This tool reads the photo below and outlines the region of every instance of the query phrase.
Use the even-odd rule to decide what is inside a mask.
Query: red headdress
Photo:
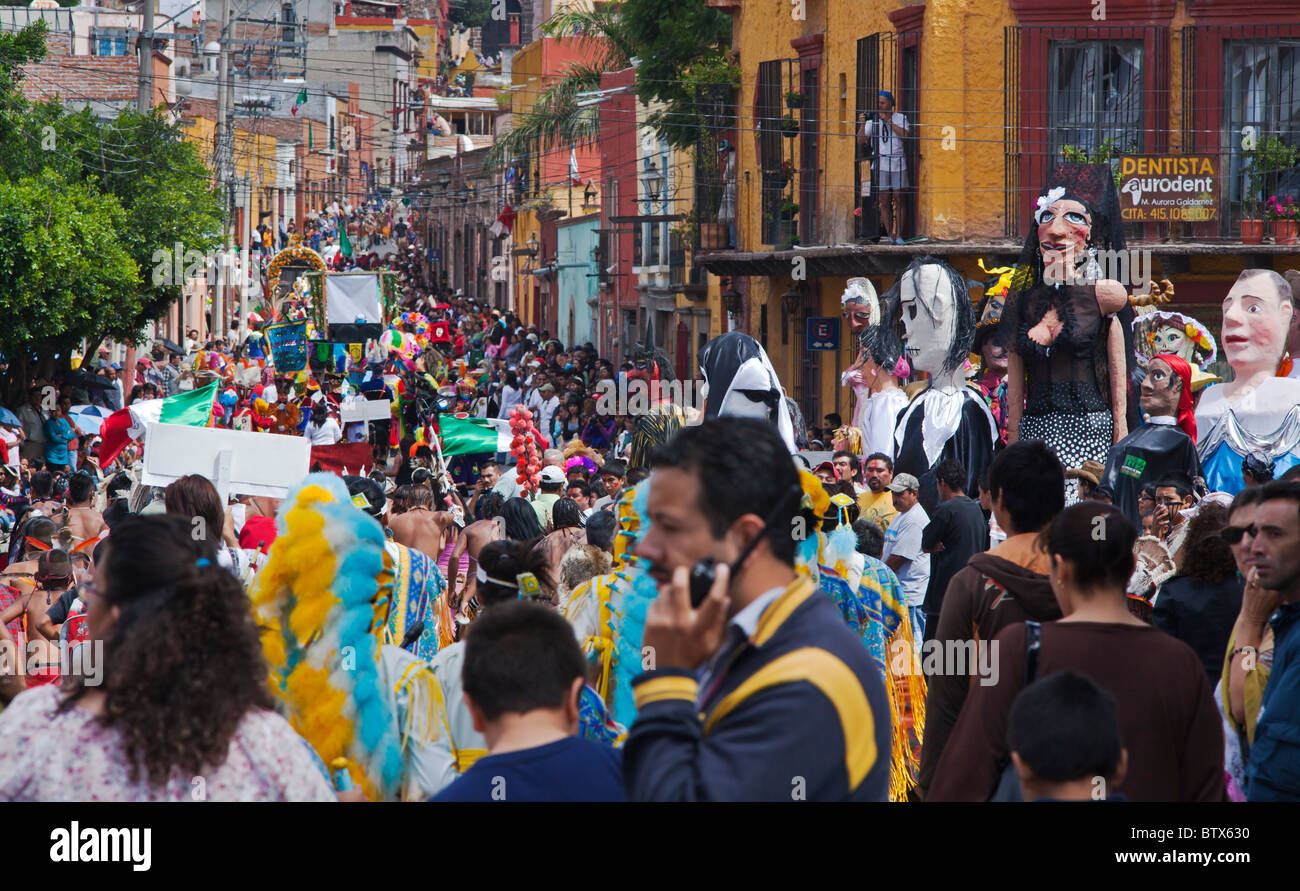
[[[1177,410],[1177,425],[1195,442],[1197,438],[1197,431],[1194,413],[1192,387],[1192,373],[1190,364],[1182,358],[1173,354],[1161,354],[1152,358],[1164,361],[1182,381],[1182,389]]]

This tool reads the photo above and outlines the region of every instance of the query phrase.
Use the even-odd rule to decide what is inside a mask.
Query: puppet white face
[[[1037,231],[1044,269],[1044,278],[1050,283],[1064,283],[1071,278],[1066,274],[1083,261],[1091,231],[1091,216],[1082,203],[1072,199],[1060,199],[1037,213]]]
[[[1259,275],[1236,282],[1223,302],[1222,346],[1227,360],[1239,378],[1262,371],[1275,369],[1283,354],[1292,311],[1291,301],[1282,299],[1276,286],[1267,276]]]
[[[849,280],[841,299],[843,309],[851,333],[856,340],[867,328],[880,323],[880,310],[878,297],[875,288],[867,278],[854,278]]]
[[[941,371],[952,348],[956,325],[957,299],[948,277],[939,265],[926,265],[903,274],[900,291],[900,314],[901,336],[911,368],[935,374]]]
[[[754,399],[755,395],[764,394],[773,388],[773,383],[767,369],[759,358],[755,357],[745,361],[737,371],[732,381],[731,388],[727,394],[719,411],[720,416],[753,418],[767,420],[771,417],[771,411],[766,402]]]
[[[1191,362],[1195,344],[1189,340],[1182,329],[1168,325],[1157,328],[1152,335],[1152,355],[1167,354],[1176,355]]]

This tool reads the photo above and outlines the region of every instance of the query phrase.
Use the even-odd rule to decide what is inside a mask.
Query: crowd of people
[[[10,542],[0,577],[0,799],[188,799],[198,776],[208,798],[248,800],[419,800],[1256,801],[1300,799],[1300,454],[1287,438],[1300,408],[1286,349],[1300,295],[1283,276],[1247,270],[1223,300],[1227,383],[1210,372],[1215,342],[1193,320],[1116,295],[1108,280],[1053,285],[1057,226],[1102,216],[1082,179],[1045,193],[1020,271],[997,269],[977,307],[958,273],[933,258],[918,259],[883,296],[865,279],[849,280],[843,310],[861,352],[845,376],[853,413],[805,425],[757,340],[730,331],[700,350],[705,405],[679,405],[658,394],[640,411],[601,397],[672,377],[667,357],[644,343],[619,364],[459,294],[420,287],[400,255],[380,264],[402,276],[401,306],[381,336],[290,373],[259,327],[246,339],[158,343],[125,380],[107,356],[59,382],[39,383],[6,427],[3,496]],[[125,438],[86,431],[86,406],[149,417],[146,405],[199,392],[215,382],[206,424],[310,439],[310,472],[276,496],[220,492],[201,467],[161,488],[143,482],[139,422]],[[1277,434],[1254,431],[1242,387],[1287,397]],[[391,417],[343,415],[361,397],[388,399]]]

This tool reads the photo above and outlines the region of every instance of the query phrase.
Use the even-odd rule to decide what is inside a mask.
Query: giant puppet
[[[981,475],[992,460],[997,432],[996,423],[980,393],[965,383],[965,369],[975,332],[975,316],[964,277],[949,265],[927,255],[912,262],[885,296],[884,323],[867,334],[877,360],[888,368],[904,351],[914,369],[926,372],[930,378],[898,417],[894,437],[894,474],[909,473],[920,479],[920,499],[927,513],[933,513],[939,500],[933,470],[943,459],[957,459],[967,471],[966,491],[975,493]]]
[[[1193,366],[1180,355],[1166,353],[1150,357],[1146,363],[1146,374],[1140,389],[1140,404],[1146,422],[1111,448],[1101,481],[1112,490],[1114,503],[1140,530],[1141,524],[1138,502],[1142,487],[1155,484],[1168,474],[1177,470],[1193,479],[1201,473],[1195,444],[1197,432],[1193,411]]]
[[[1285,376],[1292,370],[1285,361],[1286,341],[1293,309],[1290,287],[1285,278],[1271,270],[1253,269],[1243,271],[1223,302],[1223,324],[1220,343],[1235,376],[1231,382],[1211,385],[1204,390],[1195,414],[1199,453],[1206,485],[1212,490],[1234,494],[1243,488],[1242,462],[1250,454],[1273,463],[1278,476],[1300,462],[1300,381]]]
[[[708,341],[699,352],[700,369],[704,380],[705,419],[723,416],[762,418],[774,423],[791,453],[796,451],[794,418],[780,381],[764,349],[752,336],[738,332],[728,332]]]
[[[1123,283],[1103,278],[1097,248],[1120,251],[1124,248],[1122,226],[1111,170],[1107,165],[1062,164],[1055,169],[1046,193],[1037,199],[1033,230],[1029,233],[1006,302],[1002,321],[1009,333],[1007,388],[1007,442],[1034,438],[1048,443],[1066,467],[1078,467],[1086,460],[1105,461],[1110,447],[1127,435],[1129,423],[1128,379],[1133,369],[1131,322],[1133,312]]]
[[[850,278],[841,299],[850,332],[860,344],[858,359],[842,375],[840,385],[850,387],[854,395],[853,423],[861,432],[862,442],[861,455],[866,456],[878,452],[893,456],[893,436],[897,417],[907,404],[907,395],[897,384],[894,368],[885,369],[876,361],[868,347],[867,332],[881,323],[882,311],[878,294],[868,278]]]

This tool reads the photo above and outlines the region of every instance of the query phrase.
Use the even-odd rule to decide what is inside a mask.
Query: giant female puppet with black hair
[[[1034,216],[1035,226],[1027,238],[1004,308],[1003,323],[1010,334],[1007,381],[1007,442],[1022,438],[1046,441],[1066,467],[1079,467],[1086,459],[1104,463],[1110,447],[1128,433],[1130,408],[1127,382],[1133,368],[1130,327],[1132,314],[1124,284],[1102,277],[1097,248],[1120,251],[1124,249],[1122,227],[1111,169],[1107,165],[1063,164],[1055,169],[1046,193],[1038,198]],[[1111,324],[1117,312],[1122,324]]]
[[[965,384],[965,367],[975,334],[975,316],[964,277],[947,264],[927,255],[912,262],[884,297],[885,313],[883,324],[869,331],[865,340],[877,364],[890,368],[905,351],[913,369],[930,375],[924,389],[915,394],[897,419],[894,435],[894,474],[909,473],[921,482],[920,500],[927,513],[932,514],[939,501],[933,469],[944,459],[957,459],[967,471],[966,492],[977,492],[977,483],[992,459],[998,427],[980,392]]]

